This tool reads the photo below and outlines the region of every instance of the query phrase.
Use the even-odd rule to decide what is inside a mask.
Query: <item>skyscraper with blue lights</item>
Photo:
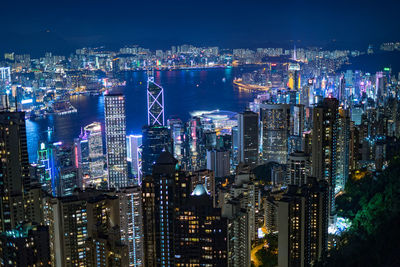
[[[158,158],[163,151],[173,152],[173,144],[169,127],[163,126],[150,126],[152,127],[145,126],[142,130],[142,163],[142,172],[143,176],[150,175],[153,170],[153,166],[156,162]]]

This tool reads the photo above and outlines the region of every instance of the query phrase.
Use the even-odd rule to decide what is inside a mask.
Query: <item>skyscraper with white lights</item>
[[[84,133],[87,138],[88,142],[89,152],[89,162],[90,184],[98,186],[104,181],[104,165],[103,144],[101,126],[100,122],[94,122],[84,127]]]
[[[127,153],[126,138],[126,127],[125,104],[125,97],[121,94],[107,94],[105,97],[105,124],[106,140],[107,158],[108,178],[109,188],[119,188],[126,187],[128,183]]]

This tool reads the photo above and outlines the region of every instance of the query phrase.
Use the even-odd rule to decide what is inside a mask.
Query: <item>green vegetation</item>
[[[259,250],[256,254],[257,259],[262,263],[261,267],[272,267],[277,266],[278,262],[277,252],[278,246],[278,239],[277,235],[271,234],[267,234],[269,235],[266,235],[265,239],[268,245],[268,249],[264,248]]]
[[[388,168],[377,177],[367,172],[358,179],[350,179],[346,187],[346,192],[337,198],[337,208],[339,215],[352,219],[352,225],[349,231],[343,234],[339,243],[336,249],[330,251],[330,256],[324,259],[319,265],[322,266],[400,266],[400,259],[399,255],[400,243],[400,157],[395,157],[390,163]]]
[[[362,175],[354,173],[352,174],[351,179],[349,179],[346,185],[346,192],[336,198],[336,201],[338,216],[344,217],[353,220],[356,214],[360,209],[362,205],[366,203],[375,193],[376,187],[373,183],[374,183],[374,179],[373,175],[365,170],[361,170]],[[358,179],[355,177],[359,176]]]

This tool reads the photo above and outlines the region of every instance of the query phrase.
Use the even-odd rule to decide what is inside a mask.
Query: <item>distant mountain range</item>
[[[374,73],[378,71],[383,71],[383,68],[390,67],[392,71],[392,74],[397,75],[400,71],[400,52],[398,51],[386,52],[388,51],[380,51],[376,49],[374,54],[370,55],[365,54],[358,57],[353,57],[355,58],[350,57],[350,63],[352,64],[342,66],[341,71],[352,70],[360,70],[366,72]]]
[[[339,49],[352,49],[367,50],[367,44],[355,44],[351,43],[334,41],[320,42],[316,43],[290,40],[282,41],[265,41],[243,40],[239,39],[233,40],[216,40],[210,43],[204,42],[194,42],[179,40],[160,40],[156,37],[151,39],[141,40],[120,41],[114,40],[111,42],[96,43],[96,44],[69,41],[54,32],[48,31],[42,31],[30,34],[2,33],[2,39],[0,43],[0,59],[5,52],[14,52],[18,54],[24,53],[28,53],[35,57],[43,56],[46,52],[50,52],[61,55],[68,55],[76,49],[85,46],[105,46],[110,49],[116,50],[121,47],[127,44],[137,44],[143,47],[153,49],[169,49],[173,45],[192,44],[196,46],[219,46],[222,48],[247,48],[254,49],[260,47],[281,47],[287,49],[293,48],[294,44],[298,47],[303,47],[318,46],[328,50]]]
[[[47,31],[42,31],[44,32],[40,32],[29,34],[3,33],[0,44],[0,52],[1,58],[4,53],[10,52],[14,52],[18,54],[26,53],[30,54],[34,57],[38,57],[42,56],[47,52],[53,52],[51,53],[66,55],[72,52],[76,49],[76,46],[70,43],[55,33]]]

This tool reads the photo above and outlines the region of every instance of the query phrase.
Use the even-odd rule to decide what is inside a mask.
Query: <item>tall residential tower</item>
[[[21,112],[0,112],[0,211],[0,231],[4,231],[11,230],[21,223],[25,220],[24,203],[24,193],[29,190],[30,177],[29,176],[29,167],[25,123],[25,113]]]
[[[326,98],[314,109],[313,116],[312,151],[312,168],[313,176],[320,180],[325,180],[329,183],[330,201],[330,223],[334,222],[335,214],[335,197],[334,190],[336,186],[337,164],[337,149],[338,127],[338,120],[339,116],[338,107],[339,101],[334,98]]]

